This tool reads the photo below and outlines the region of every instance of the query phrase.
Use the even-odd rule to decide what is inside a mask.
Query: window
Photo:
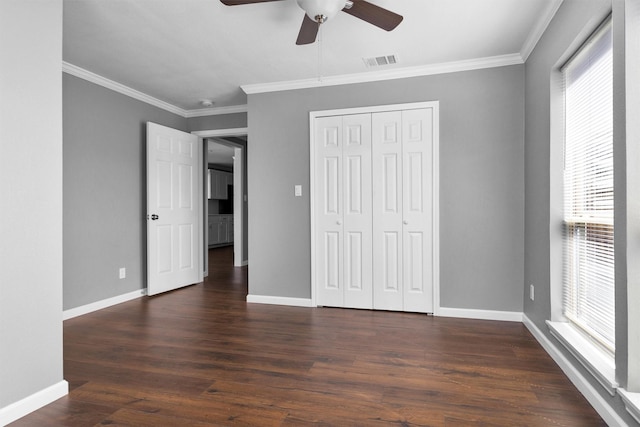
[[[571,59],[563,68],[565,104],[564,185],[564,214],[563,307],[565,317],[572,323],[611,353],[615,352],[614,245],[613,137],[612,43],[611,21],[603,25]]]

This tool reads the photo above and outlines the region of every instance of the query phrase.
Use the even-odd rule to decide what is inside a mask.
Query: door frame
[[[242,186],[244,171],[242,167],[243,163],[242,159],[246,158],[246,149],[240,145],[229,142],[229,146],[235,147],[234,173],[234,266],[239,267],[247,265],[248,261],[243,260],[244,225],[244,196],[246,192],[246,182]],[[242,128],[231,128],[210,130],[192,131],[191,133],[198,136],[200,146],[205,154],[208,151],[205,142],[207,138],[215,137],[248,136],[248,127]],[[203,229],[203,244],[204,268],[205,276],[208,276],[208,233],[204,231],[208,230],[208,226]],[[208,206],[206,193],[203,188],[203,195],[204,215],[203,224],[208,218]],[[207,161],[206,156],[203,159],[203,174],[206,180]],[[242,191],[235,191],[238,187]]]
[[[414,103],[398,104],[314,111],[309,112],[310,170],[310,203],[311,243],[311,306],[315,307],[317,303],[316,262],[316,217],[315,213],[316,169],[315,165],[316,157],[315,153],[316,139],[316,119],[323,117],[349,115],[430,108],[434,109],[434,119],[433,123],[434,141],[432,148],[432,192],[433,196],[432,211],[432,233],[433,239],[432,243],[433,255],[432,261],[433,269],[432,273],[433,287],[433,315],[440,315],[440,275],[439,208],[439,101],[427,101]]]

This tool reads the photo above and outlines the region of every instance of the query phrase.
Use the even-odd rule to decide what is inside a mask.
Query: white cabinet
[[[233,185],[233,174],[228,172],[221,171],[213,169],[208,169],[208,199],[220,199],[224,200],[228,199],[228,185]]]
[[[228,243],[228,218],[225,216],[221,216],[220,220],[218,224],[218,235],[219,243]]]
[[[226,172],[219,171],[215,171],[216,181],[216,190],[215,195],[216,195],[215,199],[221,199],[226,200],[228,197],[227,185]]]
[[[218,245],[224,242],[221,238],[220,232],[222,225],[222,219],[220,215],[209,215],[209,245]]]
[[[219,245],[233,243],[233,215],[223,215],[213,214],[208,216],[208,231],[209,245]]]

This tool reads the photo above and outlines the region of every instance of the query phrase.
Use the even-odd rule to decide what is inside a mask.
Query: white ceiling
[[[218,0],[64,0],[64,61],[187,111],[202,109],[200,99],[213,99],[215,108],[246,104],[246,96],[240,86],[311,79],[321,76],[338,76],[368,73],[364,78],[371,77],[377,72],[496,57],[526,58],[562,0],[370,0],[370,2],[403,15],[405,19],[395,30],[389,33],[342,12],[322,26],[322,60],[319,66],[319,44],[297,46],[295,42],[304,13],[293,0],[287,0],[231,7],[222,5]],[[369,69],[365,65],[362,58],[397,54],[398,64]]]
[[[235,149],[229,145],[225,145],[225,142],[214,138],[209,138],[207,141],[207,152],[208,150],[207,162],[210,164],[230,166],[234,165],[233,164],[233,157],[235,153]]]

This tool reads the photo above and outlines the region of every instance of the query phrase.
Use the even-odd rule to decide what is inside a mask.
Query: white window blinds
[[[612,60],[612,39],[610,21],[602,27],[563,68],[565,88],[564,249],[564,313],[568,319],[613,353],[615,349],[614,250],[614,228],[613,221],[614,203],[612,129],[613,125]]]

